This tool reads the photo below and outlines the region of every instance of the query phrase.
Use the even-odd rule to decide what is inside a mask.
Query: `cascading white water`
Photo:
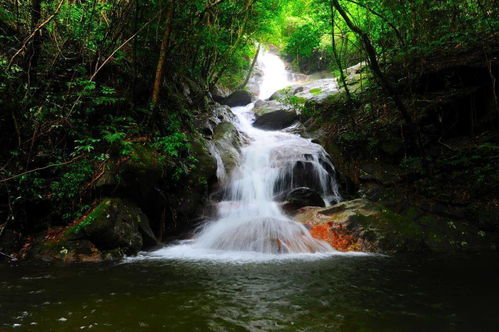
[[[258,59],[257,59],[259,67],[264,71],[263,79],[259,90],[260,92],[258,98],[261,100],[265,100],[271,97],[273,93],[290,85],[291,83],[289,80],[289,72],[286,70],[284,62],[276,55],[263,49],[259,55]]]
[[[195,238],[180,245],[165,248],[152,253],[153,256],[176,258],[217,258],[244,253],[286,256],[280,254],[326,253],[334,251],[327,243],[314,239],[304,225],[295,222],[283,213],[275,197],[292,189],[304,185],[304,174],[308,185],[313,184],[315,190],[319,192],[327,203],[340,200],[333,174],[334,169],[321,146],[290,132],[282,131],[263,131],[252,126],[254,115],[253,111],[254,103],[246,106],[232,108],[238,119],[236,126],[250,138],[251,142],[242,149],[240,165],[229,174],[229,179],[224,200],[218,203],[218,215],[217,219],[207,223],[199,230]],[[260,98],[267,98],[277,90],[290,85],[289,76],[281,59],[270,52],[264,51],[259,58],[260,65],[264,72],[260,93]]]
[[[332,250],[330,246],[313,238],[304,226],[293,221],[282,212],[278,204],[273,198],[282,191],[275,185],[284,180],[288,185],[282,186],[287,190],[293,187],[293,170],[297,163],[306,163],[311,165],[310,171],[316,178],[326,199],[337,196],[334,180],[321,163],[319,157],[326,157],[322,147],[294,134],[277,131],[266,131],[255,128],[251,125],[253,117],[253,104],[243,107],[238,107],[233,109],[239,120],[238,127],[252,139],[251,143],[242,150],[241,165],[233,171],[225,200],[219,204],[219,218],[204,227],[191,245],[195,248],[204,248],[234,251],[252,251],[272,254],[285,253],[326,252]]]

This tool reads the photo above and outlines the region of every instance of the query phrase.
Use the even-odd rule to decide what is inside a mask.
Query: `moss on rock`
[[[79,235],[90,240],[98,249],[108,251],[119,249],[124,253],[129,255],[137,252],[142,249],[143,243],[141,232],[141,228],[145,230],[144,232],[151,234],[148,219],[140,209],[132,203],[118,198],[107,198],[102,201],[84,220],[67,231],[67,234]]]

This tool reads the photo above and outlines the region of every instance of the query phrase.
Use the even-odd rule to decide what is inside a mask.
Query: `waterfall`
[[[333,173],[334,169],[322,147],[296,134],[284,131],[267,131],[255,128],[252,124],[255,116],[253,103],[243,107],[236,107],[232,109],[237,118],[236,126],[250,138],[250,143],[242,148],[240,164],[229,174],[224,175],[228,179],[223,200],[218,203],[218,216],[201,227],[194,238],[176,246],[168,247],[151,254],[159,256],[179,258],[184,257],[201,256],[213,258],[239,254],[254,255],[260,254],[285,256],[291,254],[331,253],[335,251],[328,244],[313,238],[305,226],[294,221],[283,212],[275,198],[297,187],[312,183],[315,190],[320,193],[327,204],[340,199]],[[291,84],[288,79],[289,75],[282,60],[276,55],[263,50],[258,60],[264,74],[260,90],[260,98],[268,98],[274,92]],[[296,174],[301,168],[302,176]]]
[[[283,61],[278,56],[267,51],[261,51],[257,60],[258,61],[258,65],[263,71],[263,79],[259,90],[260,92],[258,98],[261,100],[265,100],[271,97],[273,93],[292,84],[289,79],[290,73],[285,69],[285,65]]]

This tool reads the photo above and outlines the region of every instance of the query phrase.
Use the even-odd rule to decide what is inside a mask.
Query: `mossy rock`
[[[259,101],[255,103],[255,106],[253,110],[256,115],[259,116],[273,112],[278,111],[285,111],[294,112],[289,105],[286,105],[280,102],[275,100],[271,100],[263,101],[259,100]]]
[[[150,228],[148,219],[140,209],[132,203],[118,198],[108,198],[101,201],[91,213],[87,215],[85,219],[67,231],[67,235],[82,236],[90,240],[99,250],[110,251],[118,249],[128,255],[136,254],[143,246],[144,241],[141,232],[147,237],[149,242],[154,236]]]
[[[118,161],[113,159],[106,164],[106,170],[96,183],[96,188],[104,194],[108,194],[120,192],[136,195],[138,193],[148,193],[154,185],[159,179],[167,177],[167,171],[171,166],[168,160],[159,158],[154,149],[143,146],[139,144],[134,144],[131,155],[124,161],[120,160]]]
[[[323,208],[309,207],[301,208],[294,220],[307,224],[314,234],[324,234],[324,228],[320,233],[314,230],[326,227],[326,233],[330,232],[332,236],[326,236],[323,240],[331,239],[330,244],[340,250],[346,251],[355,250],[368,252],[389,253],[410,252],[425,250],[423,239],[424,235],[420,226],[409,219],[385,208],[379,204],[363,199],[358,199],[340,203],[332,207]],[[341,243],[341,247],[336,246]]]
[[[193,156],[197,161],[196,166],[189,174],[189,178],[195,181],[213,183],[216,179],[217,164],[215,157],[211,153],[207,141],[203,138],[199,137],[195,138],[191,141],[191,152]]]
[[[226,171],[228,173],[238,165],[240,157],[240,153],[243,142],[242,136],[238,129],[231,123],[227,122],[223,122],[216,127],[213,139],[213,141],[217,150],[220,155]]]

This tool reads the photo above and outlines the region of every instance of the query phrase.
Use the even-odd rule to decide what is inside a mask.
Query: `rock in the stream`
[[[237,166],[240,158],[240,149],[244,142],[244,137],[232,123],[228,122],[223,122],[216,127],[214,132],[213,141],[223,163],[226,172],[228,173]]]
[[[473,251],[496,250],[498,241],[497,233],[487,233],[477,227],[476,223],[459,222],[429,214],[422,210],[411,206],[409,213],[400,214],[381,205],[365,199],[350,200],[325,208],[307,207],[298,210],[298,214],[294,217],[296,221],[306,224],[309,228],[312,236],[325,241],[338,250],[343,251],[356,251],[386,253],[419,252],[440,252]],[[444,213],[450,215],[448,209]]]
[[[251,103],[252,102],[254,97],[251,92],[244,90],[240,90],[233,92],[233,93],[223,100],[223,104],[227,105],[230,107],[245,106]]]
[[[205,137],[209,137],[213,136],[215,129],[220,123],[225,122],[234,122],[236,118],[235,114],[233,113],[227,105],[217,105],[211,109],[211,112],[206,112],[201,114],[196,118],[195,122],[196,126],[199,130]]]
[[[290,96],[294,96],[306,99],[311,102],[319,104],[322,103],[330,96],[338,93],[338,85],[336,79],[321,79],[302,84],[294,85],[290,87],[280,90],[273,94],[270,98],[270,100],[282,100]]]
[[[310,206],[324,207],[325,203],[321,196],[316,191],[306,187],[301,187],[292,190],[286,195],[284,204],[282,205],[283,210],[289,214],[294,214],[299,209],[303,207]]]
[[[68,231],[77,235],[82,235],[93,243],[99,250],[119,250],[128,255],[134,254],[143,248],[144,242],[154,245],[158,243],[150,227],[148,218],[137,206],[130,202],[117,198],[109,198],[103,200],[99,205],[78,224]]]
[[[108,198],[102,200],[88,215],[69,226],[52,227],[45,232],[32,237],[26,238],[23,248],[15,255],[20,258],[33,258],[48,261],[62,261],[67,263],[84,262],[98,262],[119,259],[126,255],[136,254],[139,250],[152,247],[159,244],[150,227],[147,216],[132,202],[117,198]]]
[[[260,116],[277,111],[288,111],[292,112],[291,107],[280,102],[276,100],[265,100],[267,101],[258,100],[255,104],[255,106],[253,110],[257,117]]]
[[[305,207],[299,210],[294,219],[305,224],[310,228],[311,235],[327,242],[336,249],[342,251],[356,251],[390,253],[427,250],[423,240],[422,228],[411,220],[393,212],[377,204],[364,199],[358,199],[340,203],[332,207],[321,208]]]
[[[299,119],[298,115],[295,111],[291,110],[278,110],[258,116],[253,124],[254,127],[266,130],[281,130],[286,128],[292,125]]]

